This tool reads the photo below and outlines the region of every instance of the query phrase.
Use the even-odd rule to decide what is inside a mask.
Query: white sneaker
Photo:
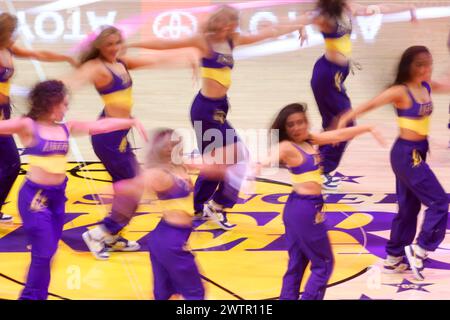
[[[322,188],[326,190],[337,190],[339,185],[340,179],[338,181],[334,181],[332,176],[329,174],[324,174],[323,176],[322,174],[323,181]]]
[[[392,256],[388,255],[383,264],[383,272],[386,273],[402,273],[408,270],[409,266],[405,263],[403,261],[403,256],[399,257]]]
[[[209,220],[213,221],[215,223],[221,228],[228,231],[229,230],[233,229],[236,225],[237,224],[230,224],[227,219],[224,211],[216,208],[210,204],[206,204],[205,203],[203,212],[205,217]]]
[[[87,231],[82,234],[82,237],[87,246],[96,259],[101,260],[108,260],[109,258],[109,253],[104,241],[104,237],[100,238],[96,238],[92,235],[96,233],[97,232],[90,230],[92,231]]]
[[[8,215],[4,213],[0,213],[0,223],[7,224],[9,224],[13,222],[13,217],[10,215]]]
[[[424,269],[423,261],[426,259],[426,250],[425,250],[421,248],[417,245],[410,245],[405,247],[405,252],[412,271],[413,271],[414,276],[416,279],[421,281],[425,279],[424,274],[423,276],[422,272]]]
[[[193,220],[196,221],[207,219],[207,218],[204,213],[203,211],[197,211],[194,213]]]
[[[342,178],[340,177],[334,176],[336,175],[327,174],[331,179],[331,181],[337,184],[340,184],[342,182]]]
[[[115,251],[119,251],[128,252],[137,251],[141,248],[140,244],[135,241],[128,240],[119,235],[115,235],[117,236],[112,236],[109,240],[108,237],[105,240],[105,245],[106,249],[110,252]]]

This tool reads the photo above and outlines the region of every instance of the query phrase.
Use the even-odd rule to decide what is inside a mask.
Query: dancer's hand
[[[377,14],[381,14],[381,10],[380,6],[376,5],[368,5],[366,9],[366,14],[370,16],[373,15]]]
[[[410,10],[411,20],[409,20],[413,23],[418,23],[418,21],[416,13],[416,7],[413,5],[412,5]]]
[[[200,79],[200,75],[199,72],[200,68],[199,63],[199,58],[200,60],[199,53],[196,51],[191,51],[193,52],[189,52],[188,57],[189,66],[191,67],[192,71],[192,80],[194,87],[198,87]]]
[[[381,133],[376,127],[372,127],[370,130],[370,132],[373,136],[376,141],[383,147],[387,147],[387,143],[384,137]]]
[[[308,43],[308,35],[306,31],[306,27],[304,26],[302,26],[299,30],[299,36],[300,44],[302,47],[304,43]]]
[[[192,81],[193,85],[195,88],[199,86],[200,81],[200,77],[199,68],[197,65],[192,65]]]
[[[141,122],[137,119],[132,119],[134,120],[134,124],[133,125],[138,131],[140,135],[144,140],[146,142],[148,142],[148,136],[146,132],[145,128]]]
[[[81,65],[79,63],[75,58],[71,57],[69,57],[68,56],[67,61],[72,67],[77,68]]]

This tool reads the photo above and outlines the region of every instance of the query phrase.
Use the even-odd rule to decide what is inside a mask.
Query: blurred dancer
[[[386,245],[387,257],[385,261],[385,269],[394,272],[402,272],[408,267],[403,261],[404,253],[417,280],[423,280],[423,261],[427,256],[427,251],[434,251],[444,239],[447,225],[449,201],[447,194],[426,162],[426,158],[429,147],[428,141],[430,118],[433,108],[431,97],[431,90],[439,92],[450,92],[450,83],[438,83],[431,80],[432,68],[432,55],[425,46],[414,46],[407,49],[403,54],[399,63],[395,81],[390,87],[371,100],[344,114],[339,121],[339,127],[343,127],[361,115],[376,108],[389,104],[393,104],[397,115],[397,121],[399,128],[399,135],[391,151],[391,165],[396,178],[396,191],[399,209],[398,213],[392,222],[390,238]],[[417,244],[413,244],[417,229],[417,220],[422,204],[428,207],[425,212],[424,221],[417,239]]]
[[[31,262],[25,286],[19,299],[34,300],[42,300],[47,298],[50,279],[50,265],[57,248],[62,232],[65,219],[65,190],[67,182],[66,171],[67,155],[69,148],[69,134],[99,134],[116,130],[125,129],[136,124],[143,134],[141,124],[135,119],[104,119],[92,122],[70,121],[66,123],[61,123],[68,108],[68,101],[67,90],[61,81],[52,80],[39,83],[30,91],[29,98],[31,107],[27,116],[19,118],[0,121],[0,134],[17,134],[25,148],[24,154],[28,156],[30,168],[19,192],[18,201],[19,210],[28,239],[31,246]]]
[[[28,50],[18,46],[15,44],[17,28],[17,17],[8,13],[1,13],[0,16],[0,120],[10,119],[11,113],[11,105],[10,92],[11,80],[15,71],[13,63],[13,57],[32,59],[43,61],[56,62],[68,62],[75,66],[76,63],[74,59],[66,55],[62,55],[47,51]],[[12,222],[12,216],[3,213],[2,208],[18,174],[20,169],[20,159],[14,139],[11,135],[0,135],[0,222]]]
[[[382,145],[383,140],[372,126],[365,125],[313,134],[309,130],[309,122],[306,115],[306,104],[295,103],[286,106],[278,114],[272,125],[271,130],[278,130],[279,136],[279,144],[276,152],[272,153],[265,165],[282,162],[291,173],[293,189],[284,208],[283,217],[289,256],[288,268],[284,276],[280,299],[285,300],[298,300],[300,287],[307,266],[311,261],[311,275],[307,282],[301,300],[320,300],[324,298],[327,283],[332,273],[334,261],[325,223],[324,202],[322,195],[322,182],[319,155],[313,145],[320,145],[331,144],[349,140],[366,132],[371,132]]]
[[[124,41],[120,30],[112,26],[104,28],[81,54],[80,59],[80,68],[64,81],[71,87],[76,88],[87,83],[93,84],[104,102],[104,108],[99,118],[107,118],[130,119],[132,115],[133,100],[132,91],[133,84],[129,71],[140,68],[157,67],[165,63],[181,63],[190,64],[195,62],[188,56],[180,56],[180,53],[165,53],[144,57],[131,57],[123,54]],[[140,245],[136,242],[127,240],[120,235],[121,230],[128,225],[137,207],[129,207],[130,212],[125,212],[122,206],[120,211],[114,210],[122,205],[114,197],[111,213],[103,219],[99,226],[84,233],[83,238],[90,250],[97,259],[104,260],[109,259],[109,251],[136,251],[140,249]],[[95,152],[112,178],[113,183],[121,180],[135,177],[139,169],[139,165],[127,137],[129,129],[124,129],[97,135],[92,137],[92,144]]]
[[[188,174],[188,168],[200,169],[207,177],[219,180],[229,180],[233,170],[233,166],[199,164],[201,165],[187,164],[183,163],[182,155],[181,138],[171,129],[160,129],[155,131],[151,138],[145,164],[145,168],[137,178],[117,182],[115,188],[117,197],[121,199],[123,203],[138,203],[144,189],[155,194],[162,212],[162,219],[150,235],[148,243],[154,282],[154,296],[156,300],[165,300],[176,294],[181,294],[186,300],[197,300],[204,299],[204,289],[199,272],[193,254],[186,249],[188,239],[192,231],[192,225],[193,213],[192,209],[193,195],[193,185]]]
[[[138,47],[152,49],[170,49],[186,47],[193,47],[199,49],[201,56],[201,67],[202,87],[193,102],[190,112],[190,119],[196,133],[198,148],[201,154],[205,157],[211,156],[218,163],[241,163],[241,170],[236,170],[236,177],[241,179],[234,184],[207,178],[201,171],[195,183],[194,192],[194,207],[197,217],[203,217],[211,220],[224,230],[231,230],[235,225],[228,221],[225,210],[233,207],[237,200],[240,187],[245,175],[246,162],[248,162],[248,152],[238,136],[236,131],[227,120],[229,108],[227,93],[231,85],[231,73],[234,66],[233,51],[235,47],[254,43],[304,29],[296,21],[288,24],[264,28],[261,32],[255,35],[246,35],[236,32],[239,25],[239,12],[231,6],[223,5],[211,14],[200,33],[190,38],[175,40],[162,40],[156,39],[146,42],[130,44],[130,47]],[[214,137],[214,142],[210,140],[210,135]]]
[[[344,83],[352,67],[352,62],[351,58],[352,50],[351,36],[352,30],[352,18],[356,16],[365,16],[382,13],[388,13],[411,10],[411,20],[415,20],[415,10],[413,6],[395,5],[382,4],[365,6],[344,0],[318,0],[316,4],[316,10],[310,14],[304,15],[301,19],[308,18],[303,22],[314,24],[323,35],[325,43],[325,54],[317,60],[314,67],[311,81],[311,85],[318,108],[322,118],[322,127],[325,131],[336,128],[336,117],[351,109],[351,101],[347,94]],[[333,190],[337,189],[341,179],[331,175],[337,169],[347,145],[347,141],[334,145],[327,144],[320,147],[323,171],[324,189]],[[349,121],[348,126],[355,125]]]

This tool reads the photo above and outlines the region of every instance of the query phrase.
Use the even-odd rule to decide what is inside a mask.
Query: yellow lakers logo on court
[[[140,252],[114,252],[108,261],[95,260],[82,241],[81,234],[105,216],[111,208],[112,190],[110,178],[100,163],[81,165],[71,162],[68,166],[68,180],[65,227],[52,268],[52,278],[50,287],[51,299],[152,299],[152,271],[147,246],[147,238],[161,218],[160,210],[150,197],[144,197],[133,220],[123,233],[124,238],[139,241],[142,247]],[[228,214],[228,220],[238,225],[231,231],[223,231],[209,221],[197,221],[188,245],[195,255],[204,281],[207,299],[263,299],[278,298],[288,261],[282,216],[282,210],[291,190],[290,186],[270,181],[257,181],[255,195],[241,195],[239,202]],[[327,204],[323,214],[327,213],[327,221],[331,227],[329,234],[335,257],[335,270],[328,284],[340,283],[361,273],[378,258],[369,253],[353,234],[372,220],[363,214],[343,214],[339,212],[352,211],[351,206],[339,204]],[[20,223],[15,195],[5,207],[5,212],[13,214],[16,222],[13,226],[0,228],[0,272],[6,277],[0,277],[0,298],[16,299],[22,289],[30,259],[27,239]],[[24,176],[20,176],[11,194],[16,195]]]

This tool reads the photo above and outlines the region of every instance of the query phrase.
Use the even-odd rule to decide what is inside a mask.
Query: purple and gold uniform
[[[10,190],[14,183],[20,170],[20,157],[14,139],[11,135],[0,135],[0,213]],[[2,95],[9,98],[10,94],[10,80],[14,73],[14,68],[0,66],[0,95]],[[10,119],[11,113],[11,106],[9,102],[0,105],[0,120],[5,120]]]
[[[231,71],[234,66],[234,59],[232,54],[225,54],[214,51],[212,47],[209,45],[210,52],[210,56],[202,58],[201,70],[201,74],[202,78],[208,78],[214,80],[218,82],[225,87],[228,88],[231,86]],[[232,40],[228,39],[228,45],[232,51],[234,47]]]
[[[396,188],[399,210],[392,223],[390,238],[385,249],[389,255],[397,257],[404,255],[404,247],[411,244],[414,240],[417,228],[417,220],[422,204],[427,206],[423,223],[416,242],[420,247],[428,251],[434,251],[444,239],[448,216],[448,210],[449,202],[446,193],[431,169],[426,162],[426,155],[429,149],[428,140],[412,141],[398,138],[391,151],[391,165],[396,177]],[[413,131],[421,135],[427,136],[429,132],[429,118],[434,107],[431,100],[425,103],[418,103],[408,88],[408,94],[412,102],[411,108],[405,109],[396,109],[399,127]],[[423,82],[422,84],[431,94],[431,89],[429,83]]]
[[[349,64],[341,65],[329,61],[325,55],[317,60],[314,67],[311,81],[311,85],[318,108],[322,118],[322,128],[325,130],[332,128],[334,119],[341,114],[347,111],[351,108],[351,103],[346,91],[344,84],[350,70]],[[336,27],[334,31],[329,33],[322,32],[327,50],[338,52],[349,59],[352,51],[351,37],[352,27],[350,16],[344,15],[343,18],[336,21]],[[322,161],[323,173],[327,174],[335,170],[338,166],[348,142],[341,142],[337,146],[329,145],[320,146],[320,150]],[[349,123],[348,126],[353,126],[353,123]]]
[[[199,91],[193,102],[190,113],[191,123],[194,127],[196,135],[198,148],[201,154],[210,148],[212,143],[217,148],[238,142],[239,138],[235,130],[226,119],[229,109],[229,105],[227,96],[220,98],[210,98],[205,96]],[[239,190],[223,181],[210,180],[200,174],[195,184],[194,191],[194,210],[198,212],[202,211],[204,203],[211,199],[226,208],[232,208],[237,200]],[[228,88],[231,84],[231,71],[234,65],[233,54],[225,54],[217,52],[210,48],[211,56],[203,58],[201,70],[202,77],[214,80]],[[231,40],[227,42],[232,50],[233,44]]]
[[[341,19],[336,19],[336,26],[334,31],[330,32],[322,32],[323,38],[324,36],[325,47],[327,50],[334,51],[338,52],[349,58],[352,53],[352,44],[350,39],[352,30],[352,25],[351,16],[344,14]]]
[[[311,273],[301,299],[308,300],[316,300],[323,299],[327,283],[332,273],[334,261],[326,226],[324,222],[325,218],[322,210],[324,203],[322,195],[303,195],[293,191],[289,196],[284,208],[283,217],[289,256],[288,268],[283,278],[283,283],[280,296],[280,300],[298,300],[301,282],[308,263],[311,262]],[[315,182],[322,185],[321,171],[317,155],[308,154],[295,144],[292,145],[303,155],[304,161],[298,166],[288,168],[292,175],[292,184],[310,182]]]
[[[95,153],[101,161],[112,178],[113,182],[132,178],[136,176],[138,164],[127,137],[130,129],[126,129],[92,136],[92,142]],[[113,78],[110,84],[102,88],[96,88],[102,99],[105,105],[105,108],[99,117],[108,117],[108,108],[118,108],[125,109],[130,112],[133,104],[132,91],[132,81],[129,76],[124,80],[107,67],[111,73]],[[125,66],[124,62],[117,60],[121,63]]]
[[[159,223],[149,236],[148,244],[153,273],[154,285],[154,298],[157,300],[167,300],[174,294],[181,294],[186,300],[203,300],[205,292],[195,260],[194,256],[190,251],[185,248],[189,237],[192,231],[192,227],[188,226],[179,226],[166,222],[163,217]],[[190,180],[186,180],[173,176],[174,183],[170,190],[163,192],[157,193],[158,200],[163,200],[161,204],[163,211],[192,216],[192,185]]]
[[[51,261],[57,249],[58,243],[61,237],[65,218],[65,192],[67,181],[67,177],[64,182],[59,185],[41,185],[26,178],[19,192],[19,210],[28,239],[31,246],[31,262],[25,286],[19,299],[28,300],[42,300],[47,299],[50,276],[50,267]],[[67,135],[67,139],[60,141],[43,139],[39,134],[38,125],[35,123],[33,146],[25,148],[24,154],[28,155],[30,167],[38,167],[47,172],[55,174],[64,174],[66,170],[66,158],[69,148],[69,133],[65,124],[61,125]]]
[[[103,134],[94,135],[91,137],[93,148],[97,156],[101,161],[112,178],[113,182],[132,178],[136,176],[139,166],[135,155],[127,138],[130,129],[126,129]],[[125,109],[130,112],[133,105],[132,90],[132,81],[127,69],[127,76],[125,80],[121,78],[105,65],[111,73],[112,77],[111,83],[105,87],[96,89],[101,96],[104,103],[105,107],[100,117],[108,117],[108,108],[114,108]],[[113,210],[112,214],[106,217],[102,222],[111,234],[115,235],[121,231],[129,222],[137,207],[137,203],[131,203],[125,206],[120,202],[124,199],[119,199],[114,197]],[[126,65],[121,60],[117,60],[126,68]],[[120,211],[115,209],[121,207]]]

